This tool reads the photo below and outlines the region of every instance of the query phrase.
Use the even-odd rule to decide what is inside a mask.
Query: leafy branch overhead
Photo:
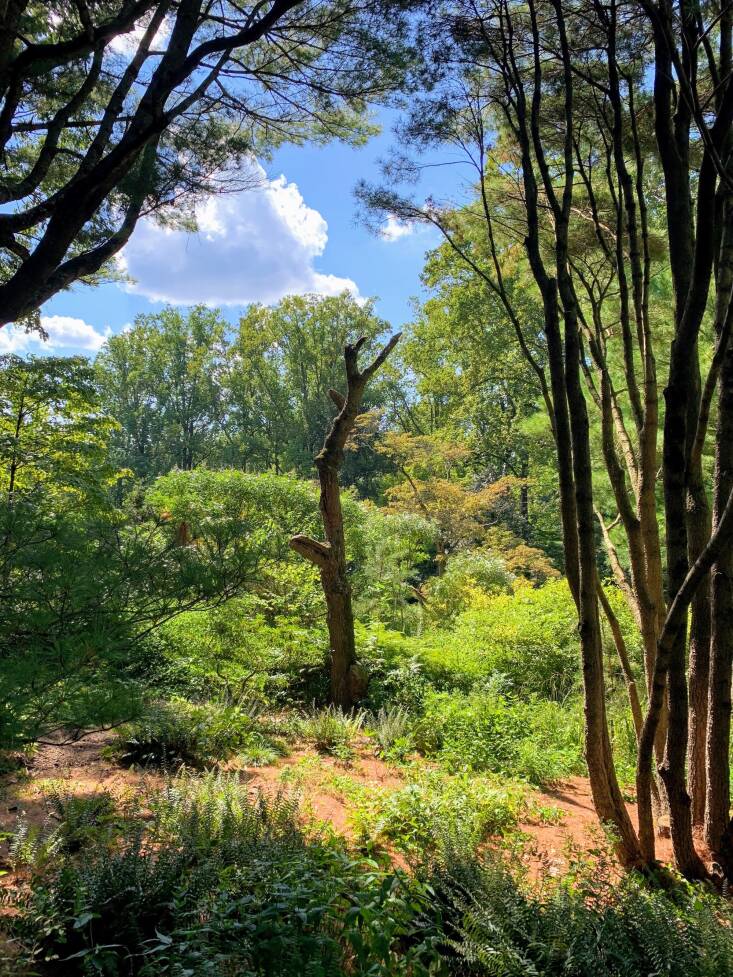
[[[0,143],[4,164],[0,190],[0,326],[18,319],[30,323],[42,303],[77,281],[92,282],[115,271],[109,263],[129,239],[140,217],[192,222],[194,204],[206,194],[250,188],[258,182],[253,157],[266,155],[283,142],[341,139],[360,143],[374,128],[364,117],[367,104],[386,100],[407,69],[406,4],[373,0],[358,4],[345,0],[278,0],[248,4],[194,0],[128,0],[124,2],[23,2],[5,4],[0,52]]]

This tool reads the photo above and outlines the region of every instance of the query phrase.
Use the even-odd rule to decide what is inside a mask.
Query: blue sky
[[[136,281],[128,285],[109,284],[93,289],[79,287],[55,297],[42,308],[43,322],[52,339],[45,346],[46,352],[94,354],[108,334],[119,332],[140,313],[157,311],[166,303],[185,305],[200,301],[219,306],[233,323],[250,301],[275,302],[286,294],[312,292],[331,294],[348,287],[363,297],[377,297],[377,312],[398,328],[411,317],[410,299],[421,294],[419,278],[425,252],[439,241],[435,232],[425,228],[405,228],[391,221],[380,238],[359,223],[353,189],[359,178],[379,181],[379,161],[395,141],[387,121],[383,133],[361,148],[332,143],[326,146],[282,147],[263,169],[264,188],[210,199],[199,211],[199,232],[164,231],[151,223],[139,224],[123,254],[127,271]],[[42,353],[38,340],[11,328],[0,331],[0,348]],[[429,170],[431,185],[422,189],[438,197],[451,193],[454,168]]]

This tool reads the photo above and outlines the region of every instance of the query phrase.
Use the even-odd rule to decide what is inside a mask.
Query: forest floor
[[[103,755],[111,739],[110,734],[96,732],[74,743],[41,745],[22,769],[0,776],[0,831],[5,839],[17,826],[19,815],[30,825],[41,826],[51,818],[48,796],[54,790],[66,796],[93,797],[104,790],[120,801],[143,797],[162,787],[166,780],[162,773],[124,767]],[[305,816],[354,841],[354,794],[368,797],[370,793],[396,791],[405,785],[405,768],[383,762],[364,743],[347,761],[324,755],[303,744],[271,765],[239,768],[235,771],[253,795],[283,793],[297,795]],[[577,857],[588,858],[608,849],[593,808],[588,779],[575,776],[544,791],[529,791],[531,803],[529,810],[539,814],[520,821],[512,837],[512,849],[534,877],[565,874]],[[658,838],[658,857],[666,863],[672,860],[671,842],[666,838]],[[1,887],[13,886],[12,872],[0,878]],[[627,805],[633,821],[637,817],[634,804]],[[404,858],[393,853],[395,863],[405,866]],[[0,851],[0,869],[7,869],[3,855]]]

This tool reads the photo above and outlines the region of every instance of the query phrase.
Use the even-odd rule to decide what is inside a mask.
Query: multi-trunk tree
[[[731,377],[731,124],[733,113],[731,66],[732,9],[715,5],[587,0],[516,3],[511,0],[448,4],[442,31],[431,40],[443,77],[406,123],[404,136],[420,149],[448,141],[474,169],[476,197],[461,210],[404,199],[393,191],[362,189],[367,203],[404,219],[427,221],[438,227],[461,260],[499,299],[549,413],[557,455],[566,570],[578,609],[586,710],[586,754],[596,810],[615,829],[620,855],[629,866],[654,863],[654,760],[663,786],[657,804],[667,806],[676,862],[689,878],[707,873],[695,847],[692,822],[703,823],[707,844],[731,874],[729,763],[731,667]],[[608,734],[599,609],[605,609],[597,565],[597,537],[605,544],[608,562],[637,620],[643,645],[647,698],[643,723],[637,714],[639,831],[631,824],[619,791]],[[543,310],[544,357],[538,358],[527,333],[520,286],[531,281]],[[596,445],[603,459],[602,477],[593,462]]]

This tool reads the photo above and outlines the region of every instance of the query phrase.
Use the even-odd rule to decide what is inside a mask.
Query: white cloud
[[[102,334],[91,325],[81,319],[68,316],[51,316],[41,317],[41,324],[49,336],[48,345],[52,347],[61,349],[72,348],[82,349],[88,351],[98,351],[112,332],[108,326]]]
[[[126,287],[153,300],[184,304],[195,303],[241,305],[253,302],[272,303],[287,295],[311,293],[333,295],[348,290],[358,296],[358,289],[353,280],[319,272],[314,267],[315,260],[323,254],[328,238],[328,224],[319,212],[307,206],[298,187],[283,176],[267,181],[263,170],[256,164],[255,176],[262,178],[262,188],[210,198],[197,208],[198,232],[192,234],[183,230],[160,227],[150,220],[141,220],[121,257],[122,266],[134,281]]]
[[[111,333],[109,326],[101,333],[84,320],[69,316],[54,315],[41,317],[41,325],[48,335],[48,340],[44,341],[37,333],[27,333],[19,326],[9,325],[0,329],[0,353],[49,353],[58,351],[67,352],[97,352]]]
[[[137,51],[139,44],[143,37],[151,18],[149,15],[137,23],[134,29],[125,33],[117,35],[112,39],[109,45],[111,50],[128,58],[132,58]],[[160,50],[165,47],[172,28],[170,19],[166,17],[161,24],[156,33],[150,46],[153,51]]]
[[[390,214],[387,218],[385,226],[379,230],[380,237],[386,241],[391,243],[403,237],[411,235],[415,229],[415,224],[402,221],[395,216]]]

